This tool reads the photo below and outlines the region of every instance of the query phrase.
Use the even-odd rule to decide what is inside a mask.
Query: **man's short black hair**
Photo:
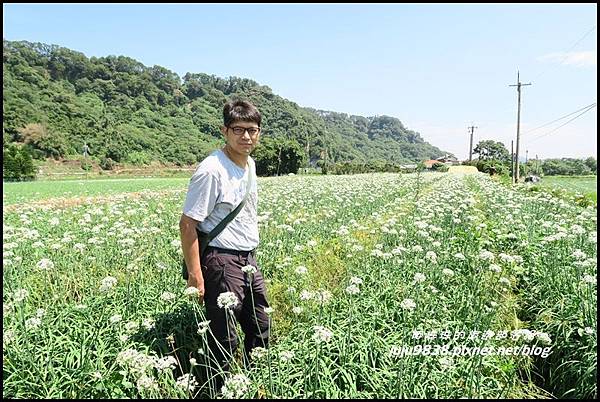
[[[235,121],[255,122],[260,128],[261,122],[261,114],[255,106],[246,100],[233,100],[228,102],[224,105],[223,112],[224,125],[228,127]]]

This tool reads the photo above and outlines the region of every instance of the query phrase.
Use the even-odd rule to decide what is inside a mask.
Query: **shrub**
[[[134,165],[148,165],[151,163],[152,159],[151,155],[146,152],[142,151],[135,151],[127,154],[126,158],[126,162],[130,163]]]
[[[449,166],[445,164],[440,162],[437,162],[432,165],[432,169],[433,171],[446,172],[449,170]]]
[[[36,171],[31,155],[25,147],[19,147],[13,144],[11,144],[3,149],[3,179],[11,181],[31,180],[35,179]]]
[[[82,159],[81,162],[81,168],[86,171],[90,171],[92,168],[92,163],[88,160],[86,159]]]
[[[477,169],[482,172],[490,174],[494,174],[503,175],[509,174],[510,167],[509,169],[503,162],[495,159],[489,159],[483,160],[479,159],[477,163]]]
[[[101,169],[106,170],[113,170],[116,166],[116,162],[111,159],[112,158],[106,157],[102,157],[100,161],[100,165]]]

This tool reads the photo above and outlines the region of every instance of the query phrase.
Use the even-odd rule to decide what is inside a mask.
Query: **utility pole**
[[[527,165],[528,159],[528,150],[526,150],[526,158],[525,162]]]
[[[518,70],[517,81],[517,85],[508,85],[511,86],[517,86],[518,96],[518,103],[517,126],[516,150],[515,161],[516,166],[515,171],[515,180],[514,182],[518,183],[519,179],[519,150],[520,128],[520,117],[521,95],[521,86],[531,85],[531,83],[525,84],[521,84],[519,77],[519,72]]]
[[[473,141],[473,132],[475,128],[479,128],[475,126],[470,126],[472,127],[468,127],[471,129],[470,140],[469,157],[469,162],[473,161],[472,160]]]
[[[281,161],[281,155],[282,147],[280,146],[279,150],[278,159],[277,172],[277,176],[279,176],[279,172]]]
[[[515,183],[514,164],[514,155],[513,144],[513,140],[511,140],[511,180],[513,185]]]

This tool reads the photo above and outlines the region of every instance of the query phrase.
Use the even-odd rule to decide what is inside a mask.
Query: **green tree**
[[[10,143],[7,147],[3,147],[3,178],[10,181],[31,180],[35,178],[36,170],[31,156],[25,147],[19,147]]]
[[[301,146],[296,141],[274,137],[262,137],[259,144],[252,155],[256,163],[257,175],[270,176],[280,174],[297,173],[299,168],[305,164],[305,153]]]
[[[510,155],[508,151],[502,143],[497,141],[489,140],[483,140],[478,143],[472,152],[479,155],[478,159],[483,160],[489,159],[493,159],[498,160],[502,162],[510,162]]]
[[[597,172],[590,169],[590,163],[593,167],[592,161],[588,162],[587,160],[571,158],[562,158],[560,159],[547,159],[542,162],[542,169],[545,175],[584,175]]]
[[[591,170],[592,174],[596,174],[597,172],[597,162],[595,158],[594,157],[590,157],[585,160],[585,165]]]
[[[477,162],[477,169],[482,172],[491,174],[506,175],[510,174],[510,167],[505,162],[495,159],[479,159]],[[523,169],[522,164],[520,169]]]

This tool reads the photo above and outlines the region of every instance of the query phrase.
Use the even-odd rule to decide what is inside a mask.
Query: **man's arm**
[[[197,288],[199,292],[200,300],[202,302],[204,294],[204,282],[200,262],[199,248],[198,239],[196,231],[196,227],[199,222],[183,214],[182,214],[179,225],[180,227],[180,236],[184,258],[188,271],[188,279],[187,286]]]

